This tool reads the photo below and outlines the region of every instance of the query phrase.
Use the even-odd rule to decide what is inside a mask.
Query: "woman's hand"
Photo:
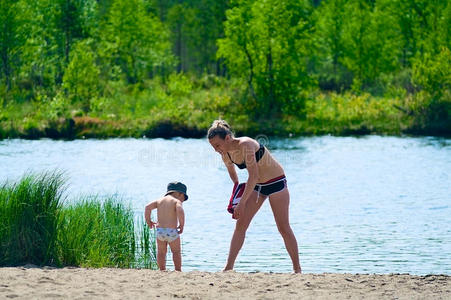
[[[234,211],[233,216],[232,214],[233,219],[239,219],[242,215],[244,212],[244,208],[241,204],[240,202],[235,208]]]

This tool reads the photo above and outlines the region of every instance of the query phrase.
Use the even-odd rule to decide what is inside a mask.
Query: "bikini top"
[[[259,142],[259,148],[256,152],[255,154],[256,160],[257,162],[261,159],[265,152],[265,147],[261,144]],[[232,162],[240,169],[245,169],[246,167],[246,166],[245,162],[244,162],[240,164],[235,163],[231,158],[230,154],[227,151],[227,154]]]

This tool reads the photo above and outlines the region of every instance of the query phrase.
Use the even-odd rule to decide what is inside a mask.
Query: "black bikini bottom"
[[[256,191],[266,196],[268,196],[277,192],[281,191],[285,188],[287,187],[287,183],[285,175],[284,175],[277,177],[266,182],[262,183],[257,183],[254,189]]]

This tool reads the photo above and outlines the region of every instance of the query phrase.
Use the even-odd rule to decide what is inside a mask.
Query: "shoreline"
[[[89,298],[104,299],[141,299],[150,298],[169,299],[176,298],[199,299],[229,299],[233,298],[264,299],[297,299],[301,298],[328,299],[347,299],[351,298],[364,299],[449,299],[451,295],[451,275],[373,274],[340,274],[336,273],[306,274],[265,273],[213,272],[192,271],[188,272],[160,271],[145,269],[119,269],[105,268],[97,269],[75,268],[59,268],[27,266],[23,267],[0,267],[0,298],[39,299],[55,298],[60,299]]]
[[[11,139],[18,139],[33,140],[47,138],[54,140],[104,139],[117,138],[163,138],[168,139],[177,137],[188,138],[205,138],[208,127],[191,126],[183,123],[161,120],[153,124],[149,121],[147,125],[129,125],[125,120],[119,121],[108,120],[85,116],[81,117],[60,118],[56,120],[48,120],[42,124],[38,122],[33,126],[25,128],[11,122],[8,127],[0,122],[0,140]],[[235,131],[236,135],[245,136],[265,135],[280,138],[319,136],[330,135],[340,137],[354,136],[358,137],[370,135],[391,136],[400,137],[404,136],[423,137],[451,138],[451,130],[446,128],[418,128],[414,127],[382,129],[364,124],[354,125],[335,125],[327,127],[319,127],[315,125],[310,125],[306,122],[298,122],[297,124],[301,128],[294,129],[287,125],[268,125],[254,124],[250,127],[242,128],[238,127]]]
[[[59,134],[55,135],[51,134],[50,135],[34,132],[30,134],[18,133],[2,136],[0,133],[0,141],[19,139],[17,140],[36,140],[47,139],[55,141],[95,140],[122,139],[155,139],[159,138],[166,139],[180,138],[193,139],[206,139],[206,136],[202,130],[202,133],[196,129],[193,134],[188,133],[180,134],[180,132],[172,132],[161,134],[142,135],[132,134],[121,135],[123,134],[114,135],[99,133],[90,133],[86,135],[67,135]],[[343,137],[354,137],[358,138],[368,136],[378,136],[397,137],[402,138],[406,137],[411,138],[426,138],[428,137],[440,139],[451,139],[451,132],[441,133],[443,132],[423,132],[409,131],[397,133],[371,132],[356,132],[339,133],[335,132],[324,132],[318,133],[304,132],[301,134],[294,134],[287,132],[284,134],[272,135],[274,134],[262,134],[265,136],[272,138],[288,139],[297,138],[320,137],[324,136]],[[239,136],[252,136],[261,135],[252,131],[250,132],[244,132]]]

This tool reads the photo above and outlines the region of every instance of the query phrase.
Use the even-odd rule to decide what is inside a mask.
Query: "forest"
[[[281,136],[334,134],[339,135],[370,134],[451,136],[451,1],[441,0],[138,0],[1,0],[0,8],[0,138],[80,138],[99,137],[203,137],[212,121],[218,118],[227,119],[238,134],[264,134]]]

